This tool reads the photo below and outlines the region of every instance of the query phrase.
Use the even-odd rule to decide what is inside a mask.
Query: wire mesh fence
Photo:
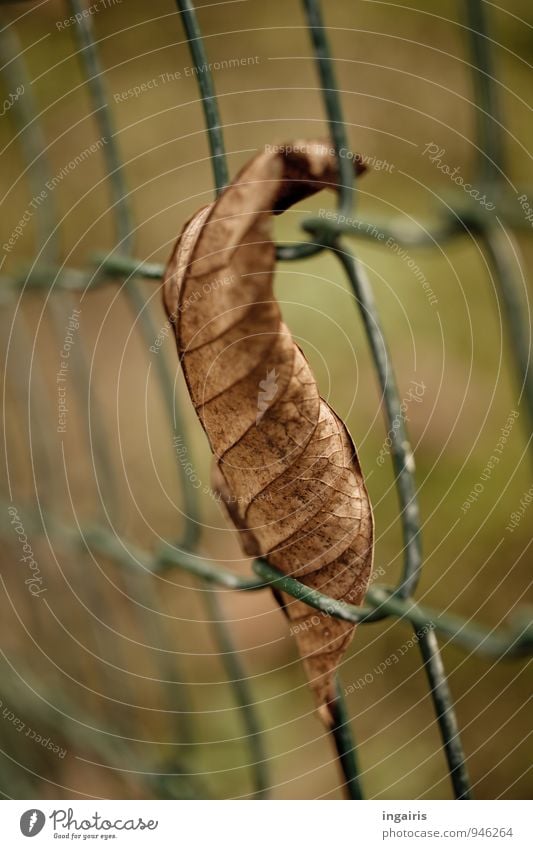
[[[533,386],[530,365],[530,339],[513,246],[502,227],[521,228],[525,222],[506,201],[503,143],[484,4],[473,0],[466,5],[473,85],[477,104],[477,184],[500,203],[497,221],[479,203],[453,199],[438,227],[354,219],[357,192],[351,160],[339,154],[350,145],[319,0],[304,0],[303,5],[330,135],[338,160],[340,187],[337,210],[326,217],[306,217],[301,241],[277,245],[277,258],[292,263],[329,251],[346,276],[362,321],[382,398],[385,429],[389,434],[402,537],[403,572],[396,586],[372,583],[363,608],[338,602],[286,576],[261,559],[252,564],[256,576],[242,577],[198,554],[202,523],[197,494],[183,463],[177,462],[184,520],[180,538],[153,551],[134,545],[116,531],[122,511],[114,474],[114,446],[93,389],[94,362],[90,359],[79,327],[86,301],[120,280],[116,295],[147,350],[160,332],[149,282],[161,280],[163,267],[134,258],[135,228],[113,117],[91,19],[82,0],[70,0],[70,8],[81,70],[91,98],[91,113],[99,129],[105,173],[97,186],[110,193],[115,225],[115,250],[94,255],[92,264],[82,270],[62,258],[59,241],[63,221],[50,190],[41,206],[37,199],[54,178],[46,157],[47,137],[15,26],[2,29],[0,41],[6,90],[23,86],[24,96],[12,103],[24,167],[33,197],[31,215],[37,227],[38,254],[22,272],[2,276],[0,311],[8,342],[5,369],[4,405],[17,410],[16,424],[6,418],[5,446],[17,443],[17,427],[28,431],[31,454],[21,482],[13,480],[6,455],[7,486],[2,509],[2,534],[8,551],[22,547],[30,565],[23,596],[7,570],[3,581],[9,616],[33,648],[34,669],[12,664],[8,657],[21,653],[17,635],[5,651],[1,701],[26,731],[38,726],[42,748],[30,747],[21,771],[12,739],[3,737],[3,794],[30,797],[42,792],[44,772],[55,787],[73,788],[64,752],[74,752],[89,794],[100,795],[98,766],[109,766],[110,784],[102,792],[177,798],[207,794],[197,766],[206,756],[195,743],[194,695],[181,664],[174,610],[180,601],[165,577],[179,569],[194,576],[231,693],[252,786],[249,795],[265,799],[269,789],[268,755],[252,690],[215,588],[248,593],[275,587],[329,615],[362,625],[392,617],[414,630],[455,798],[470,799],[471,789],[453,703],[439,648],[439,636],[470,652],[501,660],[529,655],[533,650],[533,625],[525,611],[498,629],[417,603],[415,596],[423,565],[421,527],[412,454],[391,359],[369,277],[347,243],[347,236],[393,238],[398,245],[434,249],[469,232],[481,245],[496,282],[514,362],[519,407],[533,423]],[[193,64],[204,69],[197,78],[209,144],[215,192],[222,193],[230,178],[217,99],[207,51],[192,1],[179,0],[178,5]],[[339,684],[334,736],[349,798],[363,798],[364,789],[350,720]],[[171,432],[192,453],[181,399],[176,398],[174,374],[162,356],[154,359],[160,406]],[[48,663],[47,644],[67,632],[75,637],[82,611],[95,618],[91,645],[79,636],[80,653],[59,669]],[[70,486],[83,485],[92,464],[98,491],[87,491],[84,521],[74,523],[55,488],[59,476]],[[47,346],[57,352],[58,369],[51,379],[40,370],[41,351],[35,342],[35,322],[46,324]],[[68,584],[76,604],[60,611],[53,602],[52,581]],[[66,419],[87,446],[72,467]],[[83,686],[83,703],[69,704],[61,682],[70,679]],[[37,563],[51,556],[59,566],[55,577],[40,574]],[[42,605],[31,629],[26,624],[33,597],[42,595]],[[163,716],[168,725],[166,743],[160,739],[153,719]],[[117,588],[123,606],[110,608],[108,585]],[[31,496],[37,477],[48,482],[35,501]],[[47,748],[58,747],[52,771],[45,763]],[[137,648],[135,669],[125,655],[131,644]],[[53,446],[47,431],[57,423],[59,442]],[[70,571],[63,572],[57,552],[63,551]],[[39,677],[40,655],[48,673]],[[105,685],[99,678],[102,665],[106,673]]]

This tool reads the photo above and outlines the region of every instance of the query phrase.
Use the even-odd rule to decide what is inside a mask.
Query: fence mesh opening
[[[379,448],[376,523],[393,527],[397,549],[389,564],[378,558],[364,608],[343,604],[308,589],[263,561],[241,564],[209,484],[206,444],[193,420],[161,307],[162,260],[188,213],[221,192],[252,149],[241,124],[260,124],[264,143],[274,140],[269,123],[237,84],[219,100],[214,85],[222,73],[276,62],[276,57],[252,55],[257,22],[238,31],[239,56],[224,54],[211,34],[228,30],[235,3],[198,8],[184,0],[141,24],[118,0],[105,8],[116,28],[107,31],[83,0],[49,4],[40,16],[5,3],[0,42],[4,99],[5,218],[0,307],[4,345],[3,611],[0,747],[3,795],[16,798],[49,797],[183,798],[291,796],[290,782],[305,778],[298,793],[339,793],[343,785],[350,798],[450,795],[470,799],[483,779],[475,759],[482,722],[468,738],[476,777],[471,781],[440,645],[455,668],[487,679],[481,715],[499,698],[493,686],[509,687],[525,668],[519,662],[500,675],[500,663],[527,657],[533,650],[533,623],[511,578],[526,564],[525,514],[532,495],[514,475],[530,440],[533,405],[529,308],[519,249],[528,250],[528,193],[509,177],[507,132],[485,3],[466,3],[460,66],[474,136],[469,191],[456,178],[421,216],[405,215],[382,182],[381,215],[371,217],[347,152],[357,143],[358,115],[352,101],[362,67],[356,61],[349,92],[337,80],[348,73],[330,43],[346,44],[341,13],[312,0],[290,9],[290,24],[278,23],[283,49],[305,38],[305,74],[285,83],[323,111],[312,119],[335,146],[342,183],[335,215],[298,208],[276,249],[285,299],[318,306],[312,280],[336,278],[332,299],[345,314],[383,416],[372,423]],[[414,276],[424,308],[438,316],[444,298],[464,308],[456,282],[457,256],[479,300],[474,303],[501,332],[499,374],[513,374],[503,391],[508,415],[494,425],[494,449],[470,463],[469,477],[445,514],[448,530],[439,534],[420,510],[408,424],[418,401],[395,377],[395,361],[413,340],[393,336],[379,277],[380,254]],[[279,615],[266,590],[274,586],[328,614],[361,624],[353,647],[373,645],[372,661],[346,659],[339,683],[335,735],[342,776],[317,725],[296,657],[268,646],[279,641]],[[462,518],[484,510],[483,492],[507,464],[508,473],[497,479],[513,509],[506,526],[496,510],[490,555],[477,562],[468,548],[468,535],[478,533]],[[478,607],[432,606],[431,582],[448,580],[434,571],[448,533],[456,542],[449,597],[474,583]],[[417,728],[401,740],[386,676],[405,653]],[[443,147],[429,138],[438,123],[438,104],[421,157],[434,162],[435,177],[456,175]],[[169,34],[149,75],[121,58],[131,43],[151,69],[150,27]],[[197,151],[197,162],[182,161],[174,129],[183,107]],[[441,468],[450,449],[445,419],[432,422],[443,448],[436,477],[444,500],[454,480]],[[166,181],[179,188],[188,168],[196,169],[186,196],[160,208]],[[378,703],[358,752],[359,698]],[[381,115],[395,109],[401,95],[393,90],[369,93]],[[175,84],[197,85],[197,94],[174,109]],[[153,181],[150,205],[137,217],[135,193]],[[369,152],[368,164],[377,174],[400,168]],[[139,132],[140,150],[125,156],[122,141]],[[351,40],[370,38],[351,11]],[[155,90],[159,117],[142,106]],[[438,319],[431,325],[435,349],[441,344]],[[513,773],[523,793],[525,779],[519,762]],[[513,796],[513,782],[504,776],[501,792]],[[212,168],[211,196],[201,167]],[[146,240],[161,228],[165,236],[152,246]],[[425,450],[423,482],[433,473]],[[393,470],[384,495],[384,466]],[[499,569],[509,591],[492,579]],[[412,708],[398,695],[399,714]],[[161,174],[157,158],[174,165]],[[71,204],[65,208],[63,189],[69,185]],[[467,453],[460,431],[452,436]]]

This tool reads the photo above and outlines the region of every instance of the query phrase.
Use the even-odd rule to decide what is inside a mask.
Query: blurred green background
[[[152,552],[183,534],[184,492],[177,472],[175,435],[157,377],[161,360],[169,367],[187,429],[187,455],[194,469],[202,528],[200,552],[242,575],[251,571],[219,506],[209,493],[210,451],[187,397],[170,336],[154,355],[139,332],[143,313],[125,295],[123,281],[114,279],[82,297],[46,286],[2,296],[6,484],[2,522],[3,627],[1,640],[0,791],[15,798],[192,796],[226,798],[252,794],[249,746],[205,605],[205,589],[176,568],[156,578],[135,566],[136,551]],[[531,482],[525,451],[530,426],[520,403],[495,282],[473,237],[464,235],[441,247],[408,250],[408,259],[369,239],[350,239],[373,284],[403,399],[414,381],[425,386],[419,403],[408,403],[408,425],[416,462],[426,564],[417,597],[428,605],[499,627],[525,599],[530,579],[530,513],[512,533],[505,528]],[[466,32],[460,3],[392,4],[346,0],[323,4],[352,149],[392,166],[371,171],[358,183],[358,212],[367,220],[404,216],[433,223],[452,197],[464,201],[463,193],[422,153],[429,142],[444,148],[443,161],[475,181],[475,116]],[[145,262],[165,262],[184,222],[214,195],[202,110],[184,32],[173,2],[124,0],[91,15],[135,219],[134,255]],[[253,62],[214,71],[231,175],[265,144],[326,136],[324,109],[302,9],[297,2],[247,0],[198,5],[209,62],[255,57]],[[391,462],[377,463],[386,436],[379,390],[359,314],[339,266],[327,255],[279,266],[276,287],[286,321],[315,370],[323,395],[346,421],[358,446],[376,516],[376,566],[384,583],[397,581],[402,563],[402,544]],[[219,601],[243,664],[263,732],[273,798],[342,797],[330,742],[319,723],[285,622],[270,593],[219,593]],[[413,647],[383,675],[347,696],[367,795],[376,798],[448,798],[451,792],[437,727],[418,651]],[[497,664],[443,642],[443,651],[476,797],[524,798],[531,792],[530,687],[525,660]],[[50,176],[56,174],[100,137],[72,25],[57,26],[72,14],[66,2],[2,3],[2,26],[11,22],[19,37],[40,116]],[[531,180],[531,5],[514,0],[504,10],[487,6],[505,126],[506,178],[516,189]],[[97,151],[63,177],[42,208],[60,219],[60,262],[84,269],[94,254],[115,248],[113,213],[102,153]],[[14,107],[1,118],[3,243],[25,213],[33,195]],[[399,650],[411,636],[405,624],[390,620],[360,627],[340,672],[345,688]],[[72,356],[87,355],[86,378],[69,374],[67,433],[57,433],[57,370],[71,308],[82,309]],[[10,500],[16,505],[48,588],[42,598],[32,598],[21,580],[20,547],[6,511]],[[3,281],[40,257],[37,216],[33,216],[0,268]],[[307,214],[335,204],[325,192],[275,220],[280,242],[302,237],[299,223]],[[80,546],[75,534],[98,523],[128,543],[124,566],[103,555],[95,533]],[[463,512],[513,410],[520,412],[497,465],[474,504]],[[157,330],[165,323],[158,280],[138,284]],[[515,237],[525,281],[533,254],[532,239],[523,229]],[[415,262],[438,300],[431,305],[408,260]],[[27,728],[67,749],[63,758],[36,741]],[[48,518],[76,531],[67,538]],[[127,90],[157,80],[137,97]]]

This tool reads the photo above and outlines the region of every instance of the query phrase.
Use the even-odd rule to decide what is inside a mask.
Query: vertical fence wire
[[[217,194],[221,192],[228,182],[229,177],[217,100],[211,72],[204,73],[203,68],[208,67],[207,58],[200,29],[195,12],[194,4],[189,0],[178,0],[178,7],[181,13],[191,55],[196,66],[203,70],[197,76],[207,130],[215,185]]]
[[[362,315],[382,389],[387,422],[393,437],[392,455],[401,507],[401,517],[404,539],[405,562],[403,579],[396,591],[400,597],[408,598],[417,586],[422,565],[419,530],[419,516],[413,472],[413,459],[403,420],[400,414],[400,403],[389,355],[373,297],[370,283],[349,251],[339,245],[335,236],[331,243],[331,229],[314,234],[318,242],[332,248],[339,259],[349,279]],[[350,159],[340,156],[340,150],[348,144],[336,81],[319,2],[315,0],[303,0],[304,7],[313,44],[330,131],[334,142],[339,169],[340,197],[340,210],[346,215],[351,211],[354,176]],[[335,712],[344,720],[334,723],[333,732],[341,766],[350,798],[362,798],[362,790],[357,767],[356,747],[347,720],[342,693],[338,686]],[[452,746],[449,718],[454,716],[452,702],[442,664],[438,663],[438,647],[436,640],[426,645],[428,656],[425,668],[434,674],[435,680],[431,693],[446,696],[447,712],[438,712],[438,720],[446,747]],[[177,0],[178,6],[188,17],[187,34],[194,39],[196,55],[203,57],[205,70],[200,92],[209,91],[210,108],[214,97],[214,88],[204,50],[200,50],[201,32],[195,17],[193,7],[189,0]],[[219,148],[223,149],[218,111],[204,109],[209,137],[219,140]],[[468,784],[465,762],[463,758],[456,768],[464,785]],[[283,259],[296,259],[303,254],[285,252]],[[457,758],[462,750],[458,744],[454,750]],[[393,420],[401,423],[399,428],[392,428]]]
[[[454,792],[455,798],[461,800],[469,800],[472,794],[465,756],[460,738],[456,716],[436,636],[428,624],[423,629],[415,631],[429,684],[435,712],[439,726],[449,772]]]
[[[82,0],[68,0],[76,22],[75,29],[84,68],[86,72],[86,80],[97,114],[98,123],[103,137],[108,141],[102,150],[105,158],[109,184],[114,203],[117,238],[121,252],[127,255],[131,252],[133,244],[133,219],[120,154],[115,141],[115,129],[102,82],[102,70],[94,42],[91,17],[87,12],[86,3]]]
[[[76,20],[76,31],[80,48],[80,60],[86,72],[90,93],[96,109],[96,116],[102,136],[108,140],[105,146],[107,169],[115,200],[117,243],[121,257],[128,256],[131,250],[134,230],[132,210],[123,174],[124,170],[116,139],[116,129],[108,106],[103,72],[93,35],[90,17],[79,14]],[[153,343],[159,331],[139,282],[131,273],[124,282],[125,295],[130,302],[135,319],[139,324],[143,339],[148,349]],[[185,547],[193,547],[197,541],[200,521],[198,517],[199,510],[195,492],[188,484],[188,479],[182,465],[178,463],[177,468],[184,502],[185,536]],[[174,381],[163,358],[157,357],[156,368],[165,405],[176,432],[185,437],[185,421],[180,405],[174,395]],[[80,0],[69,0],[74,10],[83,5]]]
[[[38,112],[32,87],[21,45],[15,30],[11,26],[0,28],[0,52],[2,59],[2,74],[7,91],[15,91],[18,85],[23,85],[23,96],[16,99],[14,103],[19,131],[20,145],[22,151],[29,183],[35,191],[33,197],[39,196],[49,177],[43,152],[46,148],[46,138],[38,118]],[[56,263],[60,252],[59,233],[55,225],[58,219],[57,209],[53,198],[47,197],[50,202],[48,214],[43,214],[42,206],[37,206],[36,225],[36,238],[40,263]]]

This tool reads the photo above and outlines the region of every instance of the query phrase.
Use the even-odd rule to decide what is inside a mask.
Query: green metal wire
[[[221,658],[233,690],[236,696],[236,704],[241,713],[250,753],[250,764],[255,790],[252,798],[261,799],[268,798],[269,786],[269,779],[267,765],[267,756],[263,746],[263,736],[261,727],[257,719],[257,711],[250,709],[253,704],[253,696],[223,615],[216,591],[209,588],[204,594],[204,604],[209,615],[211,628],[220,652]]]
[[[339,171],[339,209],[347,213],[351,208],[354,177],[352,164],[348,159],[340,157],[340,151],[347,143],[335,79],[319,5],[311,0],[303,0],[316,54],[318,68],[327,105],[330,127],[335,146]],[[218,153],[213,158],[214,176],[218,193],[223,188],[221,181],[227,184],[228,178],[218,111],[214,97],[214,88],[199,28],[190,0],[176,0],[184,18],[184,24],[193,56],[206,70],[200,77],[200,89],[204,102],[204,113],[211,150]],[[335,724],[334,735],[341,767],[344,771],[347,789],[351,792],[356,785],[359,793],[359,779],[355,772],[357,765],[354,745],[350,739],[350,728],[347,723]],[[277,248],[277,256],[292,260],[315,253],[318,245],[303,244]],[[338,688],[336,710],[338,714],[343,714],[344,710],[342,691]]]
[[[103,137],[108,139],[105,147],[108,174],[115,198],[117,234],[121,252],[116,259],[112,254],[106,259],[117,275],[124,270],[123,263],[129,260],[128,253],[132,245],[133,217],[123,175],[123,168],[116,140],[116,132],[107,101],[103,72],[93,35],[90,17],[82,14],[76,17],[76,29],[80,46],[80,53],[95,108],[95,114]],[[125,292],[131,304],[135,320],[138,320],[147,350],[153,343],[159,329],[154,320],[149,305],[137,279],[131,279],[129,273],[125,286]],[[195,491],[190,485],[182,465],[178,463],[177,468],[184,500],[185,535],[182,546],[192,548],[197,542],[200,525],[198,504]],[[163,357],[157,357],[155,365],[167,411],[176,431],[185,437],[185,421],[174,395],[174,380]],[[79,0],[69,0],[75,13],[83,10],[83,3]],[[131,275],[137,277],[146,277],[146,268],[143,273]]]
[[[427,624],[453,642],[471,652],[503,660],[533,654],[533,622],[530,608],[520,609],[510,621],[507,634],[495,632],[452,614],[442,614],[428,607],[398,597],[391,588],[376,584],[369,587],[366,605],[359,607],[339,601],[310,588],[261,559],[254,561],[253,567],[259,578],[243,578],[191,552],[167,544],[154,554],[142,549],[102,526],[90,525],[77,529],[69,526],[43,511],[39,514],[29,509],[26,516],[28,528],[37,534],[42,530],[43,523],[51,535],[83,550],[88,547],[128,569],[141,569],[144,573],[166,575],[173,569],[181,569],[224,589],[235,591],[260,591],[270,587],[281,590],[314,608],[334,617],[358,624],[380,621],[391,615],[420,630]],[[9,529],[8,521],[0,515],[0,532],[5,535]],[[6,514],[8,503],[0,502],[0,507]]]
[[[94,40],[91,15],[86,14],[86,6],[83,0],[68,0],[76,21],[75,29],[86,74],[86,79],[96,111],[96,115],[102,135],[106,140],[103,150],[107,168],[108,178],[114,202],[118,244],[122,253],[129,254],[133,240],[133,218],[128,200],[128,194],[121,157],[115,141],[115,131],[103,84],[102,71]]]
[[[253,566],[255,571],[266,582],[314,608],[340,619],[358,624],[373,622],[392,616],[405,620],[420,629],[428,622],[438,631],[466,649],[493,657],[523,656],[533,652],[533,623],[529,609],[516,616],[513,630],[508,634],[494,634],[459,617],[441,614],[426,607],[415,605],[412,600],[399,597],[394,589],[378,585],[371,586],[367,593],[367,606],[356,607],[331,598],[302,584],[295,579],[282,573],[264,560],[255,560]],[[181,567],[193,572],[190,563]]]
[[[35,198],[52,176],[41,123],[25,65],[14,34],[5,29],[0,44],[3,59],[8,61],[3,70],[10,69],[5,82],[10,86],[15,79],[24,80],[25,96],[14,102],[13,111],[23,139],[28,138],[22,147],[31,189]],[[39,205],[36,211],[37,229],[36,255],[42,249],[43,262],[57,261],[59,248],[59,229],[57,209],[54,199],[49,192],[45,205]],[[103,487],[108,501],[117,504],[117,496],[112,463],[107,449],[108,441],[103,429],[103,420],[97,415],[91,429],[88,418],[84,416],[95,461],[101,473]],[[38,372],[31,380],[35,362],[39,366],[38,359],[32,356],[28,374],[27,406],[29,419],[33,422],[31,434],[31,452],[33,457],[34,444],[41,448],[38,455],[42,459],[46,452],[41,449],[45,434],[41,425],[32,414],[32,406],[41,416],[50,406],[44,402],[44,382]],[[77,396],[82,409],[84,409],[85,393],[90,385],[88,368],[83,336],[80,335],[71,349],[69,362],[73,379],[73,394]],[[52,321],[56,337],[62,339],[72,305],[70,293],[58,301],[49,287],[46,301],[47,313]],[[54,494],[58,509],[61,501],[58,486],[59,476],[43,470],[43,476],[34,480],[39,502],[49,507],[49,498]],[[104,619],[112,620],[112,611],[106,595],[99,596],[90,582],[87,588],[92,610],[97,610]],[[116,641],[105,646],[100,629],[96,629],[96,639],[101,655],[111,648],[116,666],[121,666],[120,645]],[[25,322],[24,311],[20,306],[18,329],[14,336],[21,333]],[[114,678],[107,666],[108,686],[113,686]],[[41,247],[38,241],[47,236]],[[45,480],[47,485],[38,487]]]
[[[422,566],[419,517],[411,451],[400,411],[399,396],[371,285],[359,263],[340,238],[345,234],[370,239],[376,229],[399,243],[416,247],[431,247],[469,233],[479,240],[493,270],[510,333],[520,385],[533,422],[533,387],[530,363],[531,343],[514,253],[506,232],[479,209],[452,201],[448,215],[428,230],[400,220],[373,224],[355,220],[352,211],[355,196],[353,171],[350,158],[340,156],[340,149],[349,145],[324,21],[318,0],[302,0],[314,51],[331,139],[336,149],[340,176],[337,216],[332,218],[307,218],[301,223],[311,240],[276,246],[279,260],[305,259],[328,249],[340,263],[350,283],[364,326],[382,393],[385,417],[393,442],[391,454],[399,500],[404,546],[404,568],[398,587],[370,586],[364,607],[354,607],[313,591],[259,559],[252,566],[259,577],[241,578],[195,554],[200,524],[193,489],[186,478],[181,478],[188,532],[180,544],[163,546],[155,555],[141,551],[101,526],[83,529],[83,537],[95,549],[130,571],[138,562],[144,575],[164,576],[173,568],[186,569],[207,583],[231,590],[257,591],[272,586],[325,613],[355,623],[375,622],[391,616],[407,622],[415,630],[434,705],[454,794],[459,799],[469,799],[471,792],[453,704],[439,650],[436,632],[469,651],[504,660],[533,653],[533,624],[528,610],[516,616],[506,633],[487,629],[477,623],[419,605],[413,599]],[[6,305],[23,286],[47,292],[52,285],[59,290],[84,291],[120,277],[148,347],[156,332],[145,293],[136,280],[160,280],[164,270],[160,264],[143,262],[132,256],[133,222],[122,165],[89,16],[78,15],[76,33],[100,132],[108,139],[105,155],[117,226],[117,244],[110,254],[96,256],[92,273],[58,265],[57,231],[52,219],[40,222],[41,262],[26,273],[0,279],[8,294]],[[513,226],[524,226],[503,191],[504,148],[485,11],[481,0],[468,0],[466,10],[472,56],[476,109],[479,180],[498,200],[500,218]],[[205,592],[210,621],[246,728],[257,798],[264,798],[268,784],[261,729],[253,709],[253,700],[214,591]],[[177,0],[193,61],[203,71],[197,75],[209,143],[216,194],[230,182],[215,88],[194,6],[190,0]],[[340,686],[332,709],[335,717],[333,736],[349,799],[363,798],[356,748]],[[32,130],[21,135],[32,179],[41,187],[46,164],[41,154],[45,143],[30,101],[26,100],[21,125]],[[182,433],[179,407],[174,398],[174,382],[162,357],[156,367],[170,422]],[[47,527],[75,545],[83,544],[79,532],[46,516]],[[12,83],[27,79],[24,65],[9,64]],[[18,46],[10,34],[2,36],[4,49],[15,59]],[[84,11],[82,0],[68,0],[74,13]]]
[[[180,11],[192,58],[197,68],[202,68],[202,72],[197,75],[206,125],[208,129],[208,135],[215,186],[218,195],[229,182],[229,177],[217,100],[212,75],[203,71],[208,65],[202,37],[196,16],[194,5],[190,0],[177,0],[177,5]]]
[[[27,73],[26,66],[15,35],[10,29],[4,29],[0,35],[0,49],[3,60],[8,60],[1,72],[8,71],[5,84],[10,85],[17,79],[24,80],[25,96],[14,101],[13,110],[22,138],[27,140],[22,146],[29,182],[34,197],[38,195],[53,175],[49,164],[44,135],[37,106]],[[36,208],[36,218],[38,226],[37,254],[45,266],[47,262],[57,263],[59,255],[59,218],[54,198],[49,191],[45,203]],[[92,436],[94,440],[95,454],[100,461],[99,466],[102,472],[105,490],[108,498],[112,499],[115,493],[115,480],[107,450],[107,441],[98,416],[93,423]],[[75,361],[73,368],[82,380],[74,382],[74,391],[81,395],[82,409],[84,400],[81,386],[89,387],[87,362],[82,337],[72,349],[72,356]],[[46,302],[58,338],[64,335],[65,321],[68,315],[65,298],[61,304],[50,294],[54,281],[46,289],[47,297]],[[20,283],[22,288],[26,289],[27,279],[21,276]],[[31,393],[28,393],[28,406],[31,411]]]
[[[33,435],[32,453],[37,479],[50,481],[42,494],[42,503],[47,510],[55,509],[60,500],[59,495],[58,478],[52,473],[57,462],[45,429],[41,425],[42,419],[49,421],[53,420],[52,409],[43,374],[38,362],[31,363],[32,334],[24,312],[15,301],[13,290],[9,290],[9,297],[4,300],[0,308],[2,318],[3,338],[10,339],[9,351],[3,364],[3,371],[6,376],[3,392],[10,400],[17,412],[15,418],[17,422],[24,421],[26,416]],[[12,482],[7,467],[4,481],[6,498],[12,497]],[[38,412],[40,420],[38,423],[30,408],[28,415],[28,393],[34,398],[33,410]],[[30,376],[30,368],[32,380],[26,385],[20,379],[19,373]],[[17,364],[18,373],[10,367],[11,361]],[[7,464],[7,459],[4,455],[3,459]]]
[[[194,4],[188,0],[176,0],[176,4],[183,17],[183,22],[189,42],[191,55],[197,66],[202,68],[202,72],[197,77],[203,104],[206,131],[212,156],[212,167],[216,193],[220,193],[229,181],[228,169],[214,84],[203,43],[201,32],[196,15]],[[323,246],[310,242],[302,242],[294,245],[277,245],[277,259],[290,260],[313,256],[323,250]],[[350,193],[353,174],[350,174],[350,180],[346,185],[350,187]]]
[[[226,624],[220,615],[220,610],[215,596],[208,591],[204,596],[204,603],[211,615],[213,632],[220,647],[237,704],[242,715],[250,751],[256,798],[267,798],[269,783],[267,769],[267,760],[262,747],[262,740],[257,712],[250,693],[239,657],[233,648],[232,641]],[[198,74],[198,79],[208,136],[216,195],[220,194],[229,181],[229,177],[217,101],[212,77],[209,71]],[[197,67],[208,68],[207,58],[193,4],[187,0],[177,0],[187,38],[191,56]],[[198,539],[185,538],[180,547],[183,552],[192,551]],[[171,384],[168,389],[173,392]],[[163,363],[160,357],[157,362]],[[199,522],[195,527],[199,529]]]
[[[335,744],[341,770],[345,779],[345,792],[348,799],[353,800],[360,800],[364,798],[360,777],[360,770],[357,757],[357,751],[354,741],[353,733],[350,727],[350,720],[338,677],[335,682],[336,698],[329,706],[333,717],[333,725],[331,731]]]
[[[107,110],[94,43],[84,15],[78,15],[76,21],[80,30],[87,75],[91,83],[91,95],[96,102],[98,119],[102,133],[108,142],[105,149],[110,182],[115,197],[114,210],[118,236],[123,251],[130,248],[131,219],[120,164],[120,157],[114,143],[112,122]],[[63,269],[54,265],[43,275],[46,263],[57,262],[57,216],[53,204],[46,209],[41,205],[37,210],[37,221],[44,222],[39,231],[46,240],[42,253],[44,266],[30,270],[30,284],[36,282],[38,287],[42,287],[54,322],[58,339],[64,334],[67,313],[65,298],[61,304],[50,291],[59,278],[68,279],[67,290],[84,290],[88,279],[86,274]],[[14,103],[14,110],[23,134],[29,125],[33,132],[28,138],[36,140],[37,144],[23,145],[23,151],[28,162],[27,168],[34,194],[38,194],[51,175],[45,151],[45,146],[35,102],[29,89],[27,98],[22,98]],[[108,440],[102,428],[103,420],[97,413],[90,423],[88,435],[106,500],[106,510],[117,520],[117,513],[113,506],[118,501],[113,498],[114,484],[113,465],[107,451]],[[81,335],[71,350],[71,364],[74,392],[78,394],[82,410],[90,389],[89,372]],[[0,46],[9,60],[10,78],[28,79],[21,51],[15,51],[16,41],[5,35],[6,29]],[[186,738],[190,738],[190,731],[185,730],[191,713],[183,698],[187,691],[182,686],[169,688]],[[88,581],[88,592],[92,597],[91,608],[107,623],[114,619],[106,594],[97,597],[92,591],[94,584]],[[135,597],[141,575],[128,570],[124,573],[130,595]],[[154,590],[153,582],[142,582],[143,607],[150,604],[149,599]],[[28,276],[20,275],[14,287],[10,281],[10,292],[28,284]],[[120,651],[121,641],[107,641],[107,650]],[[153,617],[147,616],[143,630],[149,636]],[[162,673],[163,680],[170,680],[174,670],[169,669]],[[125,662],[116,657],[113,666],[125,669]],[[39,423],[36,442],[40,443],[44,432]],[[152,324],[148,338],[154,339],[156,328]],[[44,487],[45,503],[52,487]],[[73,12],[80,12],[82,7],[73,2]],[[101,644],[101,628],[96,630],[97,639]],[[58,479],[57,475],[49,474],[52,483]],[[40,413],[42,417],[45,407],[41,400]],[[115,677],[111,674],[110,685],[114,685]],[[100,653],[104,654],[105,646],[102,642]],[[121,698],[124,699],[124,684],[122,684]],[[166,654],[162,665],[167,665]]]
[[[116,145],[113,123],[107,105],[99,59],[95,48],[90,19],[83,13],[83,4],[74,0],[70,6],[76,18],[75,32],[78,36],[85,72],[101,135],[107,140],[104,150],[108,179],[114,200],[113,209],[117,237],[122,251],[131,251],[132,216],[126,189],[120,155]],[[80,332],[70,351],[70,363],[73,392],[83,413],[82,420],[87,424],[87,436],[95,468],[99,498],[96,503],[99,520],[104,523],[109,519],[115,524],[120,523],[120,503],[117,490],[113,459],[109,451],[109,441],[105,428],[105,420],[96,408],[91,415],[93,388],[91,384],[89,363],[83,336]],[[143,631],[147,641],[156,644],[158,636],[154,616],[144,609],[157,606],[155,586],[141,574],[126,570],[123,575],[128,596],[136,602],[143,621]],[[128,663],[125,646],[121,640],[109,640],[100,627],[95,627],[95,633],[100,656],[112,658],[112,667],[104,664],[110,692],[116,691],[116,678],[112,668],[127,669]],[[178,739],[189,741],[192,735],[191,714],[186,687],[179,685],[167,685],[169,701],[178,713]],[[58,339],[64,334],[71,292],[65,293],[60,302],[55,291],[55,280],[47,290],[47,302]],[[95,582],[87,582],[89,607],[105,623],[113,623],[114,611],[107,592],[97,592]],[[160,661],[161,677],[164,681],[171,681],[174,674],[181,682],[184,677],[174,661],[173,667],[165,653]],[[134,703],[130,677],[122,676],[119,696],[121,701]],[[51,175],[46,155],[41,151],[39,176],[43,179]],[[39,121],[34,102],[25,108],[33,127],[39,128]],[[38,212],[43,211],[57,232],[57,223],[50,211],[40,207]],[[90,569],[91,562],[88,552],[84,551],[85,568]],[[133,286],[129,288],[130,299],[138,295]],[[135,717],[130,718],[130,733],[134,729]],[[156,331],[152,326],[148,337],[153,339]]]
[[[114,215],[117,239],[123,260],[130,253],[133,245],[134,222],[120,154],[116,140],[116,133],[112,116],[108,107],[103,72],[94,38],[90,16],[83,15],[84,3],[80,0],[69,0],[76,22],[75,30],[80,48],[80,55],[101,135],[107,139],[105,150],[107,172],[114,199]],[[153,343],[158,330],[146,301],[141,282],[135,279],[126,286],[126,296],[130,303],[134,318],[139,321],[140,330],[147,348]],[[191,707],[186,688],[179,685],[169,688],[170,697],[179,715],[178,729],[181,740],[191,740],[192,728],[190,721]],[[185,504],[185,539],[193,546],[197,536],[197,506],[194,493],[180,467],[178,471]],[[156,361],[156,369],[169,415],[173,417],[175,424],[185,436],[185,425],[174,399],[173,382],[160,356]],[[143,581],[138,588],[129,583],[129,591],[140,597],[146,606],[157,606],[153,582]],[[149,614],[145,624],[147,635],[152,634],[152,640],[156,641],[155,623]],[[183,681],[182,670],[168,667],[163,673],[163,678],[170,680],[174,674]],[[132,575],[128,570],[126,576]]]
[[[505,173],[504,145],[501,130],[502,124],[499,112],[499,103],[494,82],[496,78],[494,71],[487,24],[487,15],[485,5],[481,0],[467,0],[466,5],[467,24],[470,29],[470,37],[469,41],[472,61],[474,92],[475,115],[477,123],[477,139],[479,152],[478,163],[480,181],[490,183],[493,191],[496,187],[494,183],[499,181]]]

